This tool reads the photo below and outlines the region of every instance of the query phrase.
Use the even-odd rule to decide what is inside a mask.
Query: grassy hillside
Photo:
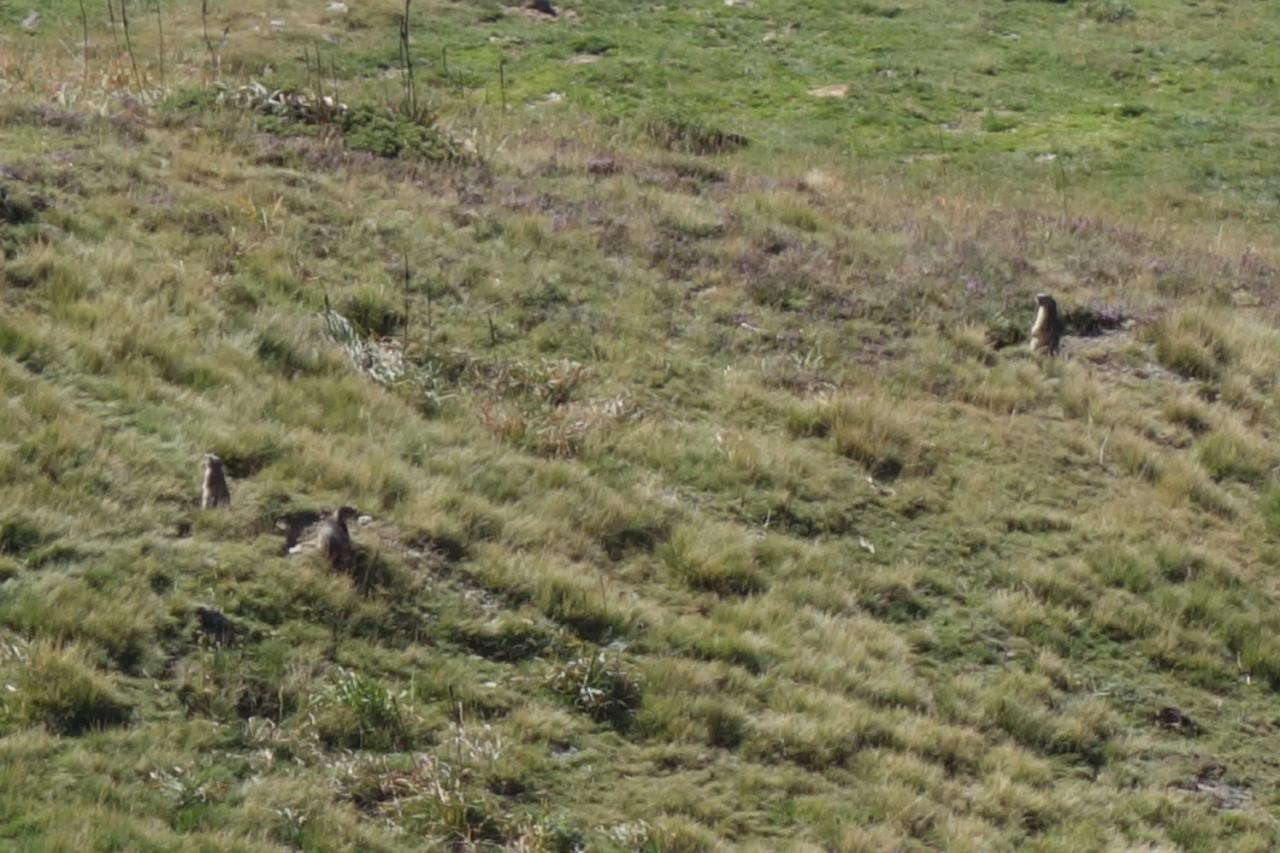
[[[417,4],[409,33],[418,110],[406,109],[394,4],[210,7],[207,43],[198,6],[128,7],[129,31],[63,0],[0,10],[0,603],[0,846],[23,850],[554,850],[1273,849],[1280,815],[1280,587],[1276,295],[1275,18],[1262,3],[1007,2],[583,4],[553,19],[487,2]],[[359,560],[345,573],[289,546],[322,511],[356,505]],[[1036,360],[1022,346],[1037,292],[1046,289],[1068,310],[1064,359]],[[231,510],[198,510],[201,458],[211,450],[228,463]],[[217,608],[235,630],[202,628],[197,607]]]

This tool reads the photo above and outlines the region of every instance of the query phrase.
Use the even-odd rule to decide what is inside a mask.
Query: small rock
[[[833,84],[830,85],[812,88],[807,92],[812,96],[819,98],[831,98],[838,99],[845,98],[848,94],[850,88],[848,84]]]
[[[872,543],[864,537],[860,536],[859,539],[859,546],[873,555],[876,553],[876,549]]]
[[[365,526],[373,522],[373,518],[369,515],[360,515],[357,519],[357,523],[362,526]]]
[[[269,23],[271,29],[276,30],[283,30],[287,22],[283,19],[271,19]]]
[[[29,31],[34,31],[38,26],[41,20],[41,16],[37,11],[31,10],[21,23],[22,28]]]
[[[349,9],[348,4],[341,2],[330,2],[326,8],[328,12],[335,14],[344,15],[348,13]]]
[[[728,7],[741,8],[750,8],[752,4],[752,0],[724,0],[724,5]]]

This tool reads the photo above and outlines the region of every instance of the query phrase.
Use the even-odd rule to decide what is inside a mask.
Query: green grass
[[[422,111],[400,111],[394,4],[210,8],[226,87],[256,78],[349,103],[356,118],[278,113],[218,95],[197,9],[164,5],[167,92],[160,91],[155,12],[129,11],[144,92],[97,8],[85,84],[77,6],[42,2],[39,28],[0,35],[0,634],[0,845],[33,850],[176,850],[1269,849],[1276,843],[1277,646],[1276,336],[1272,89],[1274,19],[1253,3],[897,3],[586,4],[550,21],[488,3],[415,5],[412,41]],[[285,546],[320,514],[349,503],[372,519],[352,527],[360,552],[346,572]],[[1023,346],[1038,291],[1049,290],[1067,313],[1066,359],[1037,360]],[[224,458],[234,500],[229,511],[199,511],[200,462],[207,451]],[[200,629],[202,605],[234,621],[229,638]],[[1164,706],[1190,714],[1199,730],[1161,727]],[[841,83],[844,98],[808,94]]]

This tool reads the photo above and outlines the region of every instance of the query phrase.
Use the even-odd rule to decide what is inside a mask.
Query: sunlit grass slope
[[[0,845],[22,850],[778,850],[1269,850],[1277,843],[1280,658],[1276,260],[1266,183],[1267,61],[1248,52],[1277,26],[1260,4],[1124,3],[842,4],[601,4],[550,20],[484,3],[426,4],[413,12],[423,118],[385,111],[401,100],[392,5],[212,8],[209,29],[231,93],[267,66],[317,100],[314,44],[355,118],[269,115],[256,96],[219,95],[197,8],[161,6],[167,61],[161,87],[155,10],[129,9],[136,75],[122,34],[92,8],[86,75],[76,5],[45,3],[35,31],[6,30],[0,44]],[[1135,79],[1093,69],[1101,53],[1134,38],[1162,44],[1162,80],[1200,80],[1202,51],[1220,51],[1216,88],[1150,89],[1150,111],[1099,112],[1060,140],[1043,129],[1068,101],[1099,105]],[[288,544],[323,511],[358,506],[358,564],[345,574]],[[1067,309],[1065,358],[1039,361],[1021,346],[1038,290]],[[927,81],[950,104],[968,87],[977,103],[878,134],[870,117],[908,109]],[[203,453],[225,459],[234,502],[229,512],[198,510]],[[1158,123],[1200,112],[1231,127],[1182,147]],[[1024,59],[1055,43],[1074,77]],[[198,606],[225,613],[235,631],[202,630]],[[845,99],[811,98],[809,88],[847,82]],[[1027,104],[1007,121],[994,91]],[[1198,157],[1218,168],[1214,182],[1196,180]]]

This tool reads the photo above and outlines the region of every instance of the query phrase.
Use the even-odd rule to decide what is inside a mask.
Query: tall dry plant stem
[[[124,30],[126,47],[129,56],[135,82],[138,90],[141,91],[144,87],[144,81],[136,61],[136,57],[132,45],[127,10],[127,0],[121,0],[120,4],[121,20],[122,26]]]

